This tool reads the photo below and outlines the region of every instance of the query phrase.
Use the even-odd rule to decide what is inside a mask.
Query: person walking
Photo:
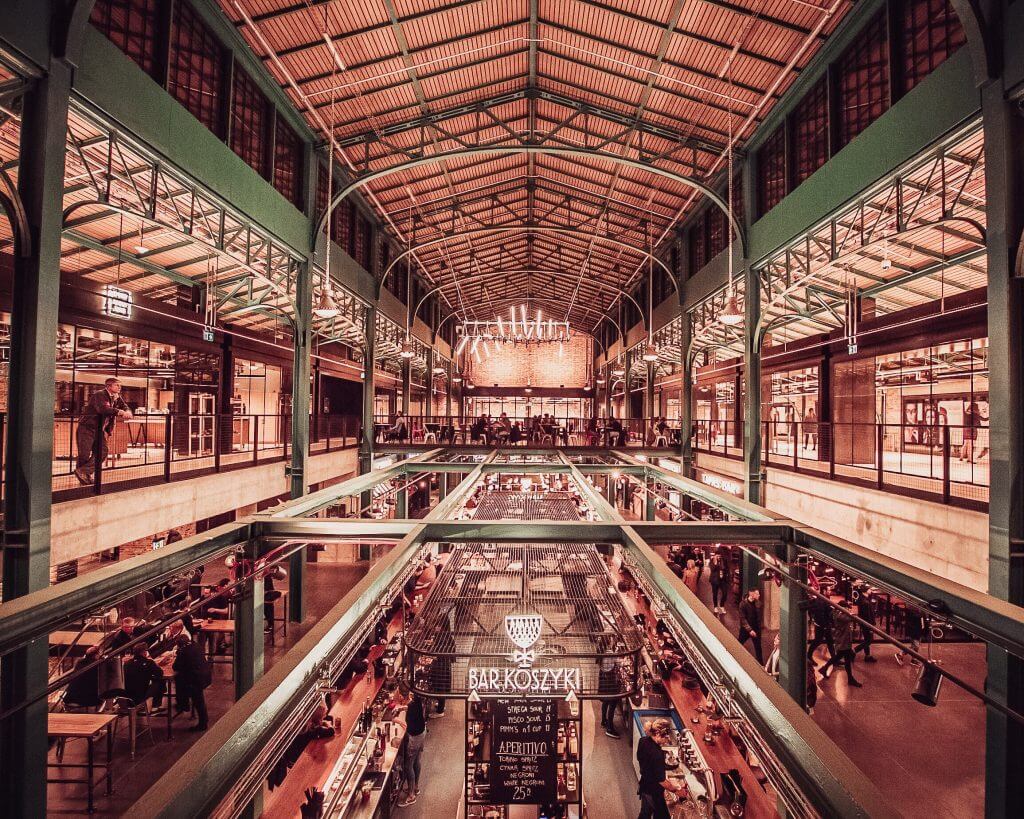
[[[121,387],[119,380],[112,377],[105,380],[103,389],[92,395],[78,423],[76,434],[77,451],[75,475],[82,485],[92,483],[97,453],[101,464],[106,459],[108,452],[107,442],[113,433],[118,418],[126,420],[132,418],[132,412],[120,395]]]
[[[683,572],[682,579],[687,588],[696,595],[697,594],[698,574],[698,570],[694,559],[690,559],[686,561],[686,566]]]
[[[813,655],[818,646],[825,645],[829,653],[830,661],[836,654],[833,636],[833,609],[826,598],[819,595],[809,601],[800,604],[802,608],[806,608],[814,625],[814,639],[810,641],[806,655],[808,660],[813,662]]]
[[[198,720],[196,725],[191,727],[189,731],[205,731],[208,727],[208,715],[204,691],[212,683],[212,668],[210,662],[203,654],[198,644],[183,632],[177,639],[177,655],[173,664],[178,692],[177,712],[181,713],[189,708],[190,703],[195,710]]]
[[[420,790],[421,768],[421,758],[425,742],[426,726],[426,716],[423,701],[417,693],[413,693],[407,707],[405,725],[407,732],[403,762],[406,790],[405,798],[398,802],[399,807],[406,807],[416,803]]]
[[[928,627],[927,619],[918,611],[908,609],[906,613],[906,635],[912,649],[920,651],[920,642]],[[909,655],[911,665],[920,666],[922,662],[902,649],[895,653],[895,661],[902,666],[905,658]]]
[[[672,741],[672,726],[668,719],[658,718],[645,723],[645,735],[637,744],[637,760],[639,764],[640,774],[638,789],[641,805],[638,819],[670,819],[670,815],[665,799],[665,791],[684,796],[687,791],[686,786],[673,784],[667,777],[668,770],[677,766],[668,766],[665,752],[662,747]]]
[[[841,600],[833,618],[833,635],[836,654],[823,665],[819,672],[824,679],[830,675],[832,669],[842,663],[846,672],[848,684],[853,687],[862,687],[861,683],[854,678],[852,666],[855,655],[853,649],[853,638],[855,622],[848,611],[849,603],[845,600]]]
[[[858,599],[857,608],[857,613],[860,619],[871,625],[876,624],[876,611],[874,597],[867,593],[862,593]],[[871,648],[874,638],[874,633],[870,628],[862,623],[861,627],[862,639],[855,648],[854,653],[863,652],[865,662],[876,662],[877,658],[871,656]]]
[[[761,641],[762,623],[761,610],[758,604],[760,593],[758,589],[751,589],[740,603],[739,610],[740,620],[738,638],[742,646],[749,639],[753,641],[754,654],[761,666],[765,663]]]
[[[720,553],[716,552],[711,558],[709,564],[709,581],[711,585],[713,609],[714,613],[725,613],[724,603],[726,599],[728,584],[728,569],[725,561]]]

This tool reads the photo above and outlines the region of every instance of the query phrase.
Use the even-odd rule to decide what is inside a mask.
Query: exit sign
[[[204,327],[203,332],[203,340],[207,342],[214,342],[214,329],[210,327]]]

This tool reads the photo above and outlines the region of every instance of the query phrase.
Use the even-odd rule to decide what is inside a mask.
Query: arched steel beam
[[[551,233],[559,235],[567,235],[582,236],[630,250],[637,253],[659,265],[667,274],[674,287],[678,292],[678,286],[670,269],[663,261],[647,251],[620,240],[572,228],[565,228],[539,225],[535,226],[518,226],[490,227],[461,231],[457,234],[443,236],[410,247],[394,258],[385,270],[377,289],[383,288],[390,273],[403,259],[425,248],[466,237],[504,233]]]
[[[55,56],[64,60],[73,65],[77,65],[84,43],[85,36],[94,5],[97,0],[71,0],[67,3],[56,4],[60,9],[54,21],[53,39]]]
[[[6,170],[0,169],[0,206],[7,215],[11,225],[15,252],[24,259],[31,255],[32,241],[31,233],[26,212],[16,185]]]
[[[566,277],[574,279],[579,277],[559,270],[511,269],[512,270],[492,271],[468,276],[467,278],[440,284],[427,291],[419,301],[412,314],[417,315],[421,307],[431,295],[447,287],[463,286],[478,279],[485,279],[489,277],[498,277],[515,274],[532,273],[548,276]],[[593,279],[589,283],[601,290],[605,290],[622,296],[630,300],[643,316],[644,312],[637,301],[629,294],[621,288]],[[522,302],[525,297],[518,299]]]
[[[523,145],[463,148],[413,159],[366,174],[351,182],[339,191],[316,223],[312,239],[314,247],[333,209],[349,195],[372,181],[421,166],[439,164],[451,159],[459,159],[477,156],[493,156],[531,154],[577,157],[592,157],[659,175],[701,192],[724,212],[740,244],[742,255],[746,257],[746,237],[739,222],[731,212],[725,200],[711,188],[694,178],[663,168],[601,150],[545,145]]]
[[[992,26],[984,18],[980,3],[976,0],[949,0],[963,28],[971,58],[976,85],[980,88],[987,80],[997,77],[1000,71],[1001,51],[998,32],[992,32]]]

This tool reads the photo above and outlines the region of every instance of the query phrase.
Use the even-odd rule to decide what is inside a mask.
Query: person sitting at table
[[[597,444],[598,436],[598,423],[597,419],[592,417],[588,420],[586,430],[586,446],[594,446]]]
[[[508,440],[510,444],[514,445],[523,440],[523,432],[518,421],[513,423],[510,431]]]
[[[176,710],[178,714],[189,710],[190,705],[194,707],[199,721],[188,730],[195,731],[202,731],[208,728],[208,716],[204,691],[212,681],[212,667],[197,644],[187,634],[181,634],[177,640],[177,653],[173,665],[177,681],[178,700]]]
[[[148,648],[145,643],[138,643],[133,648],[133,656],[124,666],[124,686],[126,694],[135,705],[141,705],[147,698],[152,698],[153,713],[162,710],[161,705],[165,690],[165,685],[163,671],[160,667],[150,656]]]
[[[646,441],[649,446],[654,446],[659,433],[657,425],[657,418],[651,418],[648,423],[646,431]]]
[[[154,652],[158,654],[176,647],[180,636],[185,635],[191,638],[195,630],[194,627],[190,628],[186,626],[182,619],[177,619],[169,623],[153,647]]]
[[[230,582],[228,578],[222,578],[217,584],[209,589],[208,596],[209,600],[201,609],[204,616],[214,619],[228,619],[233,593],[227,588]]]
[[[74,669],[76,675],[68,682],[63,700],[65,707],[91,709],[98,707],[102,703],[99,694],[99,666],[95,665],[91,668],[86,668],[91,664],[95,663],[99,656],[99,646],[90,646],[86,651],[84,656],[76,662]]]
[[[121,621],[120,628],[115,634],[110,643],[109,647],[113,653],[134,639],[134,633],[136,625],[136,619],[130,616],[124,616]]]
[[[471,443],[479,443],[482,438],[485,445],[487,441],[488,420],[486,414],[481,414],[479,418],[472,424],[470,431],[470,437]]]
[[[494,434],[500,444],[507,441],[511,431],[511,423],[506,413],[502,412],[495,424]]]
[[[408,432],[407,421],[404,413],[400,410],[397,414],[393,426],[385,432],[385,441],[397,441],[402,442],[408,438]]]
[[[609,420],[608,426],[609,436],[609,446],[626,446],[626,432],[620,420],[612,415]]]

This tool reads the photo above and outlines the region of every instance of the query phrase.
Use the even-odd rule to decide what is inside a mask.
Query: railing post
[[[219,427],[223,421],[223,416],[218,414],[214,414],[214,438],[213,442],[214,452],[214,462],[215,472],[221,472],[221,437],[222,431]]]
[[[289,435],[283,435],[283,450],[284,458],[287,459],[289,454],[288,446],[289,446]],[[281,417],[287,421],[281,425],[281,429],[290,429],[291,425],[291,416],[286,415]]]
[[[99,495],[102,489],[103,454],[105,439],[105,433],[103,427],[104,418],[101,416],[98,420],[98,425],[96,435],[93,443],[94,485],[93,483],[94,494]]]
[[[802,441],[801,440],[800,423],[794,421],[792,425],[793,466],[794,471],[799,471],[799,452]]]
[[[942,435],[942,496],[943,502],[949,504],[951,497],[951,477],[950,473],[951,461],[950,436],[950,428],[945,425],[941,427]]]
[[[835,479],[835,427],[834,422],[829,422],[826,427],[829,437],[829,475],[830,479]]]
[[[883,451],[884,437],[884,425],[880,423],[876,425],[876,456],[877,476],[876,480],[878,489],[882,490],[884,482],[884,455]]]
[[[252,435],[253,455],[253,463],[258,463],[259,426],[259,420],[260,416],[256,415],[253,415],[253,431]]]
[[[169,411],[165,416],[164,431],[164,482],[170,482],[171,478],[172,429],[172,415]]]

